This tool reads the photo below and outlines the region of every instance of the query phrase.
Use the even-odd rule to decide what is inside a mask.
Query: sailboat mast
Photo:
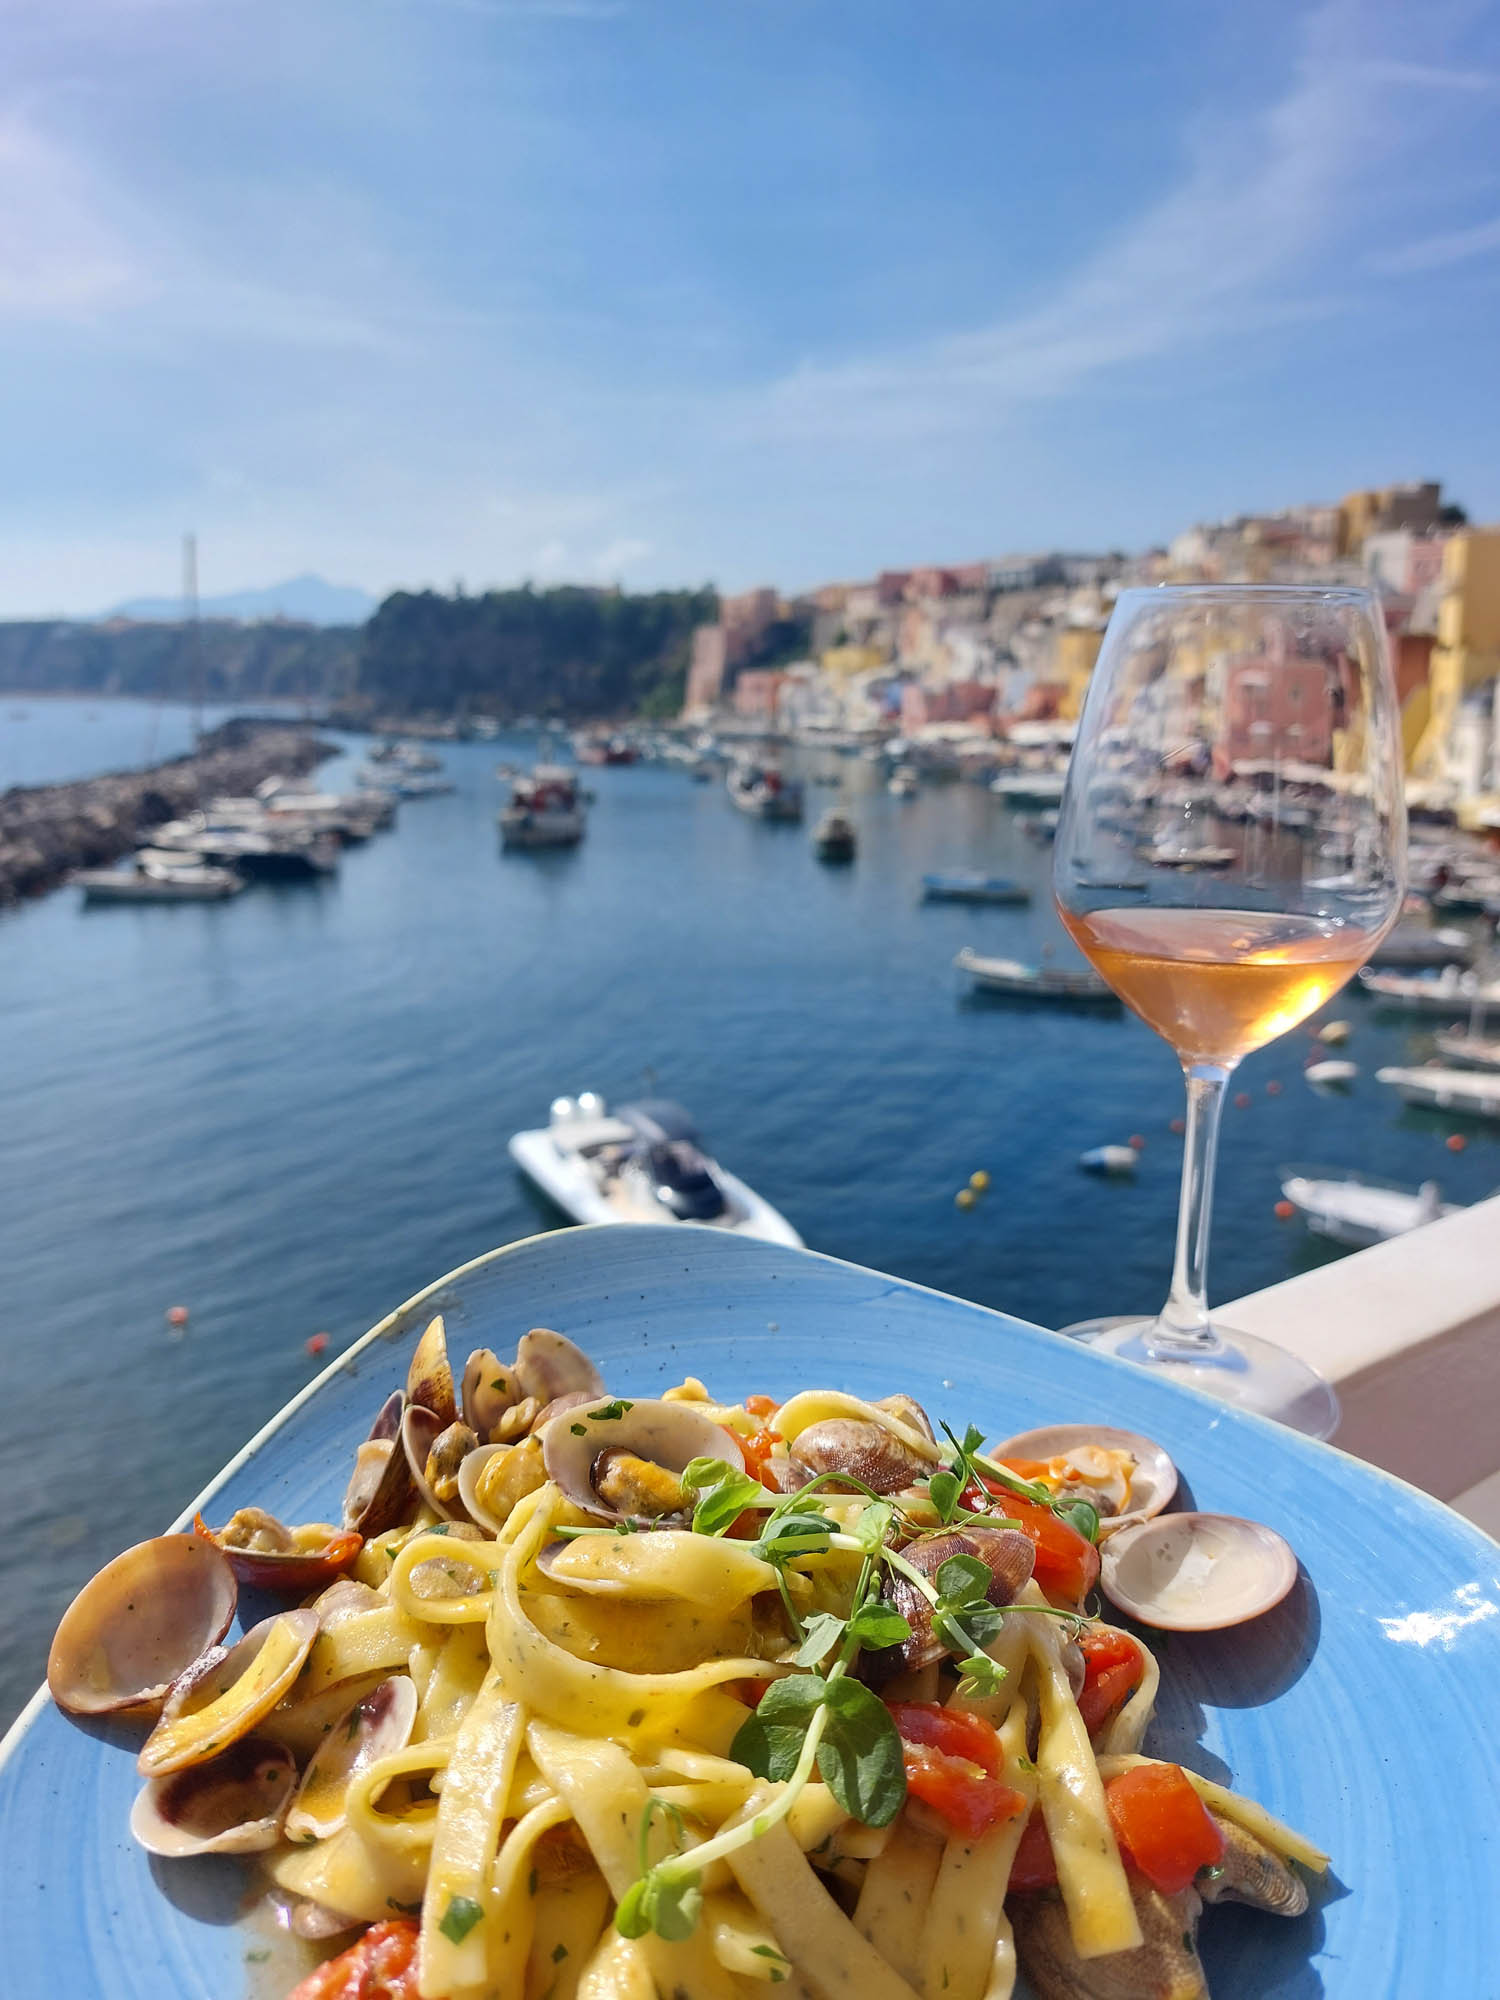
[[[186,532],[183,537],[183,621],[188,658],[191,704],[191,734],[193,746],[196,750],[203,728],[203,684],[197,565],[197,541],[195,532]]]

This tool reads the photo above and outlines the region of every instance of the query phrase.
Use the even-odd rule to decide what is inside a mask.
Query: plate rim
[[[1063,1340],[1066,1336],[1010,1312],[824,1252],[740,1237],[728,1238],[708,1225],[593,1222],[533,1232],[475,1256],[429,1282],[374,1324],[297,1391],[228,1460],[161,1534],[184,1533],[202,1507],[328,1384],[378,1341],[401,1331],[408,1315],[415,1317],[428,1299],[476,1271],[535,1245],[568,1242],[573,1235],[625,1232],[636,1241],[646,1234],[680,1243],[684,1226],[699,1234],[886,1280],[903,1291],[933,1298],[1018,1326],[1025,1332]],[[1169,1382],[1163,1385],[1181,1392],[1219,1418],[1275,1435],[1280,1442],[1311,1453],[1330,1452],[1433,1510],[1491,1563],[1500,1558],[1500,1544],[1446,1503],[1379,1466],[1326,1441],[1313,1439],[1254,1411],[1226,1403],[1187,1383]],[[18,1752],[52,1698],[45,1677],[0,1740],[0,1777]],[[1134,1364],[1092,1349],[1093,1359],[1134,1374]]]

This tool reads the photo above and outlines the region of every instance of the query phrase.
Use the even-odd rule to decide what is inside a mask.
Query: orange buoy
[[[1170,1122],[1170,1129],[1173,1134],[1181,1136],[1185,1133],[1185,1120],[1181,1117],[1175,1117]]]
[[[1295,1214],[1295,1207],[1289,1200],[1281,1199],[1274,1204],[1274,1214],[1283,1221],[1292,1219]]]
[[[1139,1134],[1131,1134],[1127,1142],[1130,1148],[1138,1152],[1144,1149],[1146,1145],[1146,1140],[1144,1136]]]
[[[1248,1092],[1240,1092],[1235,1095],[1233,1101],[1236,1108],[1248,1108],[1252,1101]]]
[[[327,1347],[329,1340],[329,1335],[325,1332],[319,1332],[310,1337],[305,1344],[305,1350],[311,1356],[315,1357],[321,1355]]]
[[[181,1305],[174,1305],[168,1309],[165,1316],[167,1324],[171,1327],[181,1329],[188,1324],[190,1316],[189,1308]]]
[[[1272,1097],[1280,1095],[1282,1091],[1282,1085],[1279,1080],[1272,1079],[1266,1083],[1266,1091],[1267,1095]]]
[[[1447,1138],[1445,1142],[1448,1150],[1455,1153],[1465,1150],[1468,1142],[1466,1136],[1460,1133],[1452,1133]]]

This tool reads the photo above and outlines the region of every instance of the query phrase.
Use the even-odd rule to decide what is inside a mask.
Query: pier
[[[63,882],[76,868],[108,866],[133,850],[151,828],[193,810],[214,797],[246,795],[270,776],[301,777],[338,751],[332,743],[296,728],[231,721],[203,736],[195,753],[146,769],[44,787],[16,787],[0,795],[0,906],[41,894]]]

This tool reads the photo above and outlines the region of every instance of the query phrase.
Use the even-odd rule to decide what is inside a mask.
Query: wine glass
[[[1240,1058],[1296,1026],[1344,985],[1394,923],[1404,898],[1406,833],[1397,703],[1379,604],[1365,589],[1209,584],[1126,590],[1117,598],[1090,685],[1071,761],[1054,848],[1054,896],[1065,927],[1119,997],[1175,1049],[1187,1079],[1185,1154],[1171,1292],[1155,1321],[1104,1319],[1070,1330],[1104,1348],[1324,1438],[1337,1426],[1339,1405],[1331,1387],[1304,1361],[1266,1339],[1214,1327],[1205,1300],[1215,1151],[1227,1082]]]

